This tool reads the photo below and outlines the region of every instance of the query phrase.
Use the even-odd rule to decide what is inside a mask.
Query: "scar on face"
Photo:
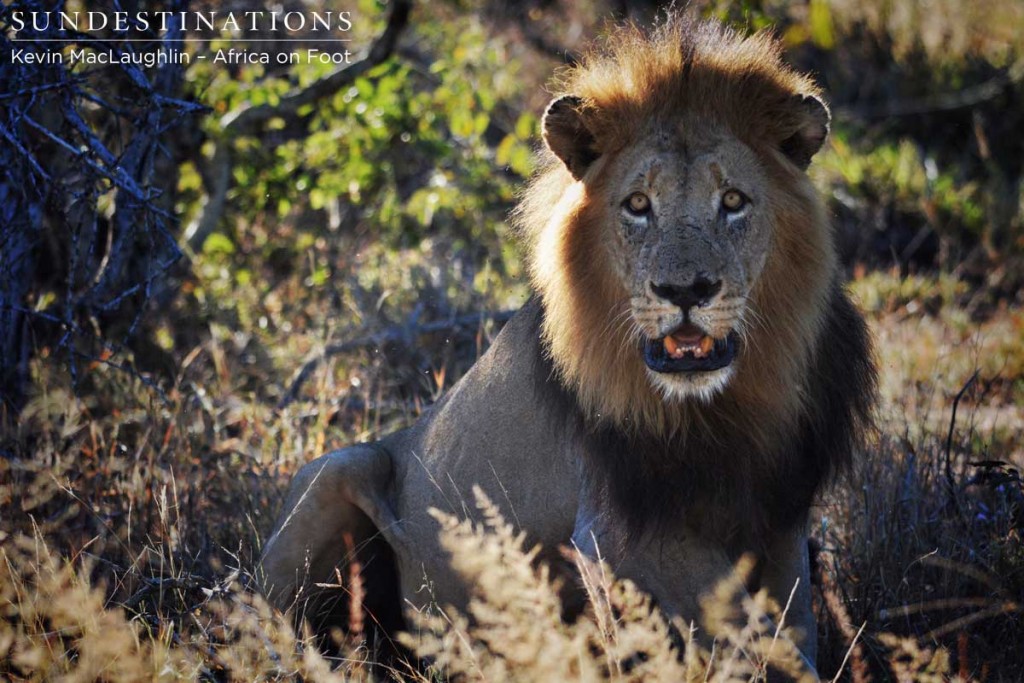
[[[726,183],[725,174],[717,162],[712,162],[709,167],[714,180],[718,187],[723,187]]]

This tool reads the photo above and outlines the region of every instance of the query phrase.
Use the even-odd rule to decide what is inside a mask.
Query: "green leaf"
[[[326,205],[328,197],[324,191],[321,188],[317,187],[312,189],[309,195],[310,204],[312,208],[317,210],[321,209]]]
[[[460,109],[455,111],[451,114],[450,125],[452,133],[457,137],[464,138],[470,137],[474,131],[474,118],[471,112],[465,109]]]
[[[480,112],[474,118],[474,133],[478,136],[483,135],[489,124],[490,118],[486,113]]]
[[[521,140],[528,140],[532,138],[536,129],[537,119],[532,113],[527,112],[521,115],[518,119],[515,126],[515,135]]]
[[[830,8],[826,0],[811,0],[809,11],[810,34],[813,41],[820,48],[829,50],[835,47],[835,31]]]
[[[202,252],[207,255],[220,254],[233,254],[235,251],[235,246],[227,236],[221,233],[211,233],[203,243]]]

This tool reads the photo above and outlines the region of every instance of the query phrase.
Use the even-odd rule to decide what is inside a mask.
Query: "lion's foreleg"
[[[763,562],[761,584],[781,607],[789,605],[785,618],[785,625],[795,629],[794,640],[801,651],[811,663],[816,663],[817,647],[817,626],[812,607],[809,552],[806,524],[801,522],[791,531],[778,533],[770,540]]]
[[[711,647],[715,635],[704,629],[709,620],[705,609],[717,609],[715,603],[705,604],[720,583],[733,575],[735,567],[722,544],[689,529],[670,535],[647,536],[636,542],[624,543],[617,530],[605,525],[600,515],[580,515],[573,541],[585,554],[607,560],[618,577],[630,579],[652,596],[663,613],[670,618],[678,616],[696,628],[695,637],[704,647]],[[784,624],[797,626],[801,633],[795,643],[801,654],[808,672],[815,677],[816,639],[815,622],[811,611],[806,549],[804,541],[804,555],[799,554],[799,540],[807,537],[797,532],[780,537],[773,546],[775,562],[765,570],[764,582],[771,596],[784,607],[795,585],[797,586]],[[731,604],[723,606],[729,610],[739,608],[741,601],[749,594],[741,586]],[[776,622],[765,618],[764,632],[776,633]]]

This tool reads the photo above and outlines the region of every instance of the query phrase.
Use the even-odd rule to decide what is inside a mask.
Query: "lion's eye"
[[[639,192],[635,192],[626,199],[624,205],[630,213],[639,216],[645,215],[650,211],[651,205],[650,199],[644,194]]]
[[[730,189],[723,194],[721,202],[724,209],[729,212],[736,212],[743,208],[748,202],[748,198],[739,191],[734,189]]]

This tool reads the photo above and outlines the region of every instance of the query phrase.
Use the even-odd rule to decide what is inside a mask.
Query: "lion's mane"
[[[766,31],[747,37],[716,25],[674,17],[649,34],[634,26],[617,30],[614,41],[599,45],[559,78],[556,95],[581,97],[596,135],[596,155],[612,155],[636,143],[651,122],[689,115],[718,123],[756,152],[769,177],[774,240],[749,304],[757,322],[748,332],[735,374],[724,391],[710,402],[666,400],[647,378],[641,356],[619,319],[623,291],[600,241],[600,226],[613,219],[618,202],[599,174],[580,183],[548,152],[513,217],[527,247],[532,282],[541,302],[543,348],[569,413],[587,424],[587,456],[595,465],[594,482],[626,516],[635,531],[684,516],[753,520],[744,537],[766,524],[791,524],[804,514],[822,482],[847,462],[867,424],[876,381],[865,324],[845,294],[826,210],[808,178],[768,141],[780,140],[798,124],[779,113],[779,103],[798,94],[820,94],[814,83],[782,63],[780,44]]]

